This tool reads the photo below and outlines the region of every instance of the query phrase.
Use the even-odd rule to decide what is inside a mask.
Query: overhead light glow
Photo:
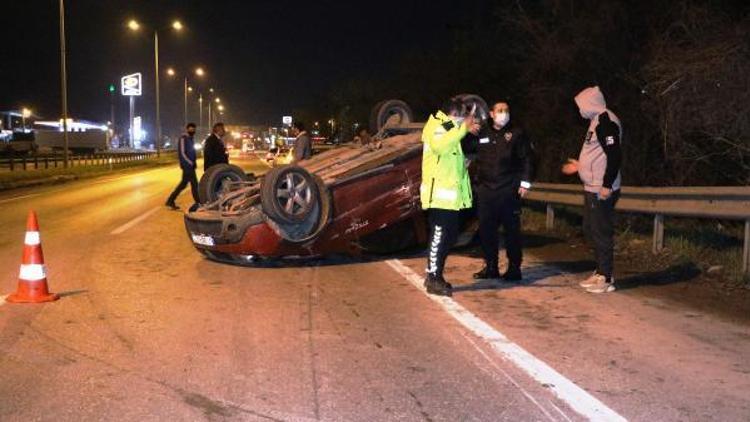
[[[196,68],[195,72],[197,76],[204,76],[205,72],[203,68],[201,67],[197,67],[199,68]]]
[[[174,76],[175,74],[175,70],[172,68],[168,68],[167,70],[167,74],[170,76]]]
[[[131,19],[128,23],[128,28],[134,31],[136,31],[140,29],[140,25],[135,19]]]
[[[183,29],[183,25],[180,20],[175,20],[172,24],[172,28],[175,30],[180,31]]]

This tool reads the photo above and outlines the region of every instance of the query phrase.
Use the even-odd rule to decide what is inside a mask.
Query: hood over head
[[[606,103],[603,95],[598,86],[585,88],[585,89],[575,96],[575,101],[579,109],[581,116],[590,120],[602,113],[606,110]]]

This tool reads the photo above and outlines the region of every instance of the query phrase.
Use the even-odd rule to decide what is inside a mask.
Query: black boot
[[[522,279],[522,274],[520,268],[520,266],[509,266],[506,272],[502,274],[502,278],[506,281],[521,281]]]
[[[165,205],[173,210],[179,210],[179,206],[176,205],[174,201],[170,200],[168,200],[165,204]]]
[[[452,296],[452,285],[446,281],[445,281],[443,277],[432,274],[428,274],[425,280],[424,285],[428,293],[443,296]]]
[[[477,280],[492,279],[497,279],[502,278],[496,265],[486,265],[482,270],[478,272],[473,274],[473,278]]]

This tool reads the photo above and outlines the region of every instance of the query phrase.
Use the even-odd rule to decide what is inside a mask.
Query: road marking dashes
[[[126,223],[113,230],[110,234],[113,235],[118,235],[124,232],[133,227],[139,223],[143,221],[161,209],[161,207],[156,207]]]
[[[458,322],[484,341],[503,358],[511,362],[553,393],[575,411],[590,420],[624,422],[626,419],[542,361],[518,345],[514,343],[503,334],[465,308],[450,297],[438,296],[427,294],[423,286],[423,278],[396,258],[385,261],[390,267],[439,305]]]

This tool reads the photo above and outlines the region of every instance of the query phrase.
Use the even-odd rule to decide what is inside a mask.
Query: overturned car
[[[410,108],[400,100],[389,100],[378,104],[373,111],[371,125],[378,129],[379,148],[347,146],[324,152],[296,165],[273,168],[258,180],[247,176],[239,167],[228,165],[215,166],[205,173],[201,180],[200,194],[205,205],[185,215],[186,230],[195,247],[209,259],[238,264],[251,264],[265,258],[287,258],[320,256],[332,254],[390,253],[427,241],[427,228],[419,197],[422,147],[421,134],[422,123],[415,123]],[[480,97],[464,94],[463,99],[477,104],[481,113],[487,116],[487,106]]]

